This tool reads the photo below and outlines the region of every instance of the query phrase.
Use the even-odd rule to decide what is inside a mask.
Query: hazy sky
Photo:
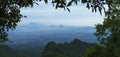
[[[32,23],[34,23],[48,25],[57,25],[62,24],[68,26],[93,26],[98,23],[102,23],[103,21],[103,16],[100,15],[98,11],[97,13],[92,13],[92,11],[87,9],[85,5],[81,4],[80,4],[76,6],[75,5],[70,7],[71,12],[68,12],[66,9],[64,12],[64,9],[55,9],[52,5],[51,3],[45,4],[44,2],[40,2],[39,5],[37,5],[32,8],[22,8],[21,11],[22,14],[27,16],[27,18],[22,18],[22,21],[18,24],[21,25]]]

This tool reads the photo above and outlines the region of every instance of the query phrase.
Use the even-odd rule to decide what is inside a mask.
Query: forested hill
[[[0,45],[0,57],[17,57],[17,53],[8,46],[1,44]]]
[[[84,54],[87,48],[93,47],[95,44],[83,42],[81,40],[77,39],[75,39],[75,40],[70,42],[69,44],[68,42],[62,43],[57,43],[53,42],[53,41],[48,43],[45,48],[44,53],[43,51],[42,57],[82,57]]]

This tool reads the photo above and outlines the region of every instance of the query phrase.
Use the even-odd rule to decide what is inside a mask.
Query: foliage
[[[43,57],[82,57],[82,56],[87,48],[91,47],[96,44],[92,44],[80,41],[79,39],[74,39],[76,40],[72,41],[69,43],[66,42],[62,44],[63,43],[58,43],[58,44],[54,42],[50,42],[47,44],[43,53]]]
[[[84,57],[106,57],[102,54],[106,54],[104,52],[104,47],[97,45],[91,48],[88,48],[86,52]]]
[[[116,47],[115,44],[111,43],[109,43],[109,45],[108,43],[106,47],[105,47],[101,45],[98,45],[88,49],[87,50],[84,56],[85,57],[120,57],[120,51],[119,47]]]
[[[96,46],[87,50],[85,57],[120,57],[120,1],[116,0],[113,1],[113,2],[106,13],[104,14],[106,14],[106,18],[104,20],[103,24],[97,24],[96,27],[96,33],[95,34],[97,38],[100,42],[100,46],[99,44],[96,48]]]
[[[119,39],[120,35],[119,37],[120,32],[120,28],[119,30],[120,24],[120,1],[119,4],[117,0],[115,0],[113,4],[111,4],[111,6],[106,13],[106,18],[104,20],[103,24],[100,24],[96,25],[96,30],[97,30],[95,34],[98,39],[98,40],[102,41],[104,41],[100,43],[104,43],[108,41],[111,42],[109,41],[116,42],[118,42],[119,44],[120,38]],[[118,43],[116,43],[116,44],[117,44]]]
[[[7,36],[7,32],[9,29],[13,29],[12,30],[16,27],[18,22],[20,22],[20,18],[23,17],[20,13],[20,7],[28,6],[25,4],[27,3],[23,4],[25,2],[23,2],[20,0],[16,1],[18,0],[0,0],[0,42],[5,41],[9,40],[8,39]],[[25,1],[26,1],[27,0],[25,0]],[[29,4],[28,5],[29,7]],[[30,5],[31,5],[31,4],[30,3]]]
[[[0,57],[17,57],[17,55],[15,51],[8,46],[1,44],[0,45]]]

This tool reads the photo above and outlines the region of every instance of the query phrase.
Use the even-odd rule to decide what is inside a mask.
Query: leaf
[[[73,2],[74,1],[70,1],[67,5],[67,6],[71,6]]]
[[[67,9],[70,13],[70,9],[68,8]]]
[[[67,6],[71,6],[72,4],[73,3],[68,3]]]
[[[86,0],[81,0],[82,3],[86,3],[88,1]]]
[[[98,7],[98,9],[100,13],[100,15],[102,15],[102,11],[101,13],[102,9],[101,7]]]
[[[57,3],[55,8],[57,9],[59,7],[59,3]]]
[[[86,7],[89,9],[90,9],[89,3],[88,2]]]
[[[45,3],[48,3],[48,0],[44,0]]]

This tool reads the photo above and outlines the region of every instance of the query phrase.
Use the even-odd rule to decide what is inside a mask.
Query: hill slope
[[[15,55],[17,55],[15,51],[14,51],[8,46],[0,44],[0,57],[18,57]]]
[[[92,47],[94,45],[96,44],[93,44],[80,41],[79,39],[74,39],[76,40],[72,41],[69,43],[66,42],[62,44],[63,43],[58,43],[58,44],[54,42],[49,42],[46,46],[42,56],[45,57],[82,57],[84,54],[87,48]]]

